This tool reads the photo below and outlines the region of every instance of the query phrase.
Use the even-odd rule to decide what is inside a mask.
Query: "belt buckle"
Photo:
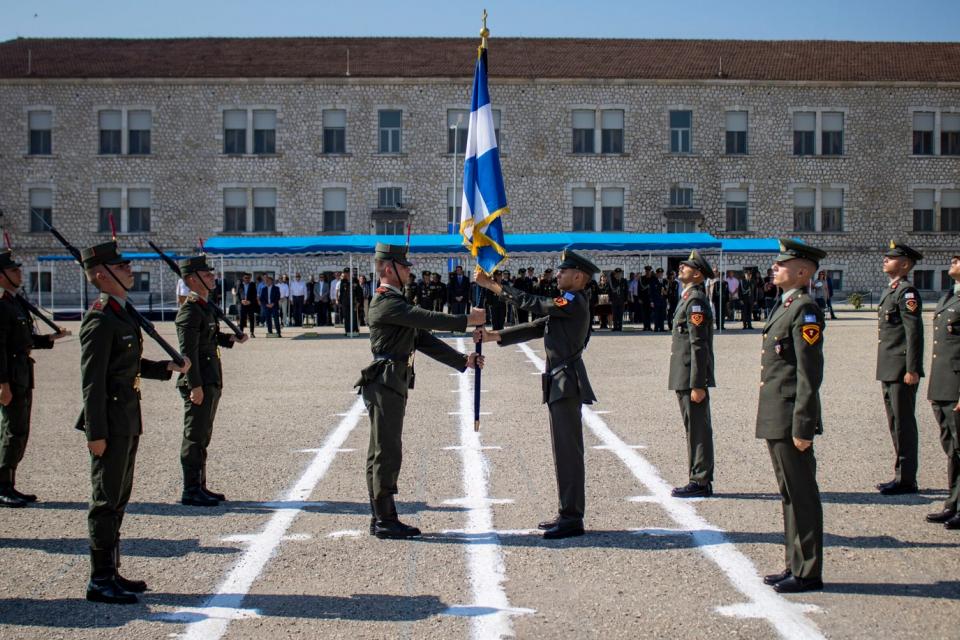
[[[133,382],[133,389],[138,392],[140,391],[141,383],[141,377],[138,373]]]
[[[412,351],[408,356],[407,363],[408,367],[412,368],[414,363],[414,361],[415,351]]]

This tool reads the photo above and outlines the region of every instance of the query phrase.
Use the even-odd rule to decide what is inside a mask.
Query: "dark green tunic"
[[[581,356],[591,333],[589,303],[583,291],[559,293],[553,298],[534,295],[504,284],[502,297],[522,310],[541,316],[537,320],[501,331],[499,344],[503,346],[515,344],[543,337],[546,356],[546,365],[543,380],[543,400],[548,406],[555,467],[558,485],[560,519],[582,521],[585,509],[585,475],[581,409],[581,404],[591,404],[596,400]]]
[[[92,491],[88,516],[91,549],[110,550],[116,545],[120,528],[132,488],[136,454],[142,427],[140,404],[140,377],[167,381],[172,375],[167,361],[153,361],[142,358],[142,336],[139,325],[127,312],[123,303],[105,293],[84,316],[80,331],[81,357],[81,378],[84,408],[83,425],[88,442],[107,439],[107,450],[101,457],[90,455]]]
[[[355,386],[359,387],[370,418],[371,428],[366,471],[367,484],[370,497],[375,500],[398,492],[397,484],[402,462],[402,431],[408,390],[414,387],[413,353],[419,350],[434,359],[462,372],[466,369],[467,356],[433,335],[429,330],[466,331],[467,315],[450,315],[427,310],[408,303],[401,290],[389,285],[378,287],[370,305],[368,322],[374,362],[361,371],[361,377]]]
[[[34,384],[33,360],[30,356],[31,349],[50,349],[54,343],[50,336],[35,335],[33,322],[26,308],[8,292],[4,291],[0,300],[0,383],[9,383],[12,396],[11,402],[6,406],[0,407],[0,487],[13,486],[16,469],[23,457],[29,436],[32,401],[32,391]]]
[[[895,451],[895,481],[907,485],[915,485],[918,471],[918,429],[915,411],[916,397],[919,385],[909,385],[902,382],[906,372],[923,375],[924,332],[922,318],[922,304],[919,293],[906,279],[901,279],[887,287],[881,297],[878,309],[878,342],[876,379],[881,381],[883,397],[889,428]]]
[[[184,429],[181,447],[181,463],[183,471],[185,489],[202,486],[205,470],[208,448],[212,435],[212,429],[223,387],[222,370],[219,347],[233,348],[232,334],[220,332],[218,319],[211,305],[193,292],[180,307],[175,322],[178,333],[180,352],[191,360],[192,366],[186,375],[179,374],[177,385],[184,400]],[[199,406],[190,401],[190,390],[201,386],[204,396],[203,401]]]
[[[794,446],[793,437],[813,441],[815,434],[822,433],[822,423],[819,390],[823,376],[823,337],[824,319],[819,307],[805,290],[792,290],[772,311],[764,327],[761,354],[761,377],[756,430],[756,437],[767,440],[768,448],[782,498],[785,534],[785,565],[796,577],[816,579],[822,576],[823,536],[822,506],[816,478],[816,461],[813,445],[801,452]]]
[[[676,392],[687,438],[689,480],[704,485],[712,482],[714,473],[714,455],[709,392],[703,401],[696,403],[690,400],[691,389],[707,389],[715,386],[713,340],[713,322],[711,306],[703,286],[697,285],[689,288],[684,292],[674,315],[668,388]]]
[[[949,493],[944,504],[945,509],[956,511],[960,505],[960,412],[953,411],[960,400],[960,297],[952,290],[940,299],[934,311],[933,324],[934,329],[932,361],[927,395],[940,428],[941,445],[948,459],[947,468]]]

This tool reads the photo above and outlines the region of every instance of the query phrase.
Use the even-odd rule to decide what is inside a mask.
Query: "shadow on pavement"
[[[248,514],[259,515],[270,514],[280,509],[301,509],[308,513],[366,515],[370,514],[370,505],[366,502],[322,501],[291,501],[287,502],[275,501],[260,502],[238,501],[227,501],[216,507],[188,507],[177,503],[135,502],[128,505],[126,513],[134,515],[165,516],[190,516],[215,517],[227,514]],[[430,505],[425,502],[402,502],[398,506],[405,514],[425,512],[462,512],[464,507],[445,505]],[[86,502],[39,502],[29,508],[36,509],[61,510],[87,510],[88,506]]]
[[[924,584],[876,583],[825,583],[825,591],[833,593],[864,595],[935,598],[940,598],[956,600],[960,600],[960,581],[939,581],[934,583]]]
[[[124,538],[120,544],[124,556],[167,558],[181,557],[193,553],[216,555],[237,554],[240,550],[234,547],[222,546],[211,547],[201,546],[197,539]],[[87,557],[90,546],[88,538],[0,538],[0,549],[22,549],[55,554],[73,555]]]
[[[0,599],[0,624],[34,627],[79,628],[110,628],[121,627],[134,620],[163,621],[178,625],[205,619],[203,609],[195,609],[174,615],[159,614],[151,610],[151,606],[183,608],[198,607],[210,596],[198,594],[176,594],[147,592],[138,605],[109,605],[89,603],[84,598],[51,600],[20,598]],[[449,607],[435,595],[404,596],[389,594],[354,594],[350,596],[335,596],[288,594],[252,595],[243,598],[243,610],[254,610],[262,617],[279,617],[363,621],[382,621],[405,622],[425,619],[445,612]]]
[[[876,491],[852,492],[835,492],[821,491],[821,499],[822,503],[845,504],[869,504],[888,505],[892,504],[915,505],[923,505],[941,501],[947,494],[945,490],[931,489],[923,489],[920,493],[895,496],[885,496]],[[713,497],[723,499],[760,500],[780,501],[781,497],[779,493],[748,493],[724,493],[716,492]]]

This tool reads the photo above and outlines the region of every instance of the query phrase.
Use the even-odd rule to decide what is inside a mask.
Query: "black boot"
[[[374,527],[374,535],[381,539],[402,539],[421,535],[421,531],[415,527],[409,526],[399,521],[393,496],[387,495],[375,500],[374,504],[376,515],[376,521]]]
[[[226,501],[226,498],[224,494],[212,491],[208,488],[206,483],[207,477],[205,463],[201,473],[201,490],[210,497],[220,502]]]
[[[184,486],[180,502],[184,505],[189,506],[214,507],[219,505],[219,501],[202,490],[202,471],[195,472],[184,469]]]
[[[369,529],[369,535],[375,535],[376,531],[376,521],[377,523],[376,510],[374,500],[372,496],[369,499],[371,511],[371,515]]]
[[[112,604],[134,604],[138,602],[137,596],[121,587],[116,580],[116,569],[114,559],[114,550],[90,550],[91,563],[91,576],[87,586],[86,597],[88,601]]]
[[[0,485],[0,507],[15,508],[27,507],[27,502],[16,495],[11,485]]]
[[[37,496],[33,494],[27,494],[19,492],[15,487],[16,482],[15,477],[16,471],[13,469],[11,477],[11,489],[14,495],[19,498],[25,502],[29,503],[33,503],[37,501]]]
[[[125,590],[134,593],[142,593],[148,590],[147,584],[141,580],[129,580],[120,575],[119,570],[121,565],[119,548],[120,544],[119,538],[114,548],[114,563],[116,570],[115,575],[115,579],[118,585]]]

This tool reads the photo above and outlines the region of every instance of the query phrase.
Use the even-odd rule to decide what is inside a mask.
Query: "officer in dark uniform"
[[[526,272],[523,269],[519,270],[517,276],[511,284],[514,288],[526,293],[531,293],[533,289],[533,281],[525,274],[534,272],[531,266]],[[517,324],[523,324],[529,321],[529,313],[527,310],[518,308],[513,305],[516,311],[516,320]]]
[[[469,314],[450,315],[424,310],[409,304],[405,299],[401,288],[409,273],[411,263],[406,259],[406,247],[377,243],[375,257],[380,284],[370,306],[370,340],[374,361],[361,372],[361,378],[357,383],[368,411],[371,427],[366,472],[367,485],[373,514],[369,532],[379,538],[404,538],[420,535],[420,529],[399,522],[394,497],[401,466],[402,443],[401,438],[408,391],[414,384],[413,360],[415,351],[420,351],[434,359],[462,372],[469,367],[482,366],[483,360],[474,353],[464,355],[433,335],[430,330],[465,332],[468,325],[483,325],[486,311],[478,307]]]
[[[84,317],[79,334],[81,349],[81,382],[84,406],[82,423],[91,457],[91,479],[92,489],[88,517],[92,569],[86,595],[89,601],[124,604],[137,603],[136,593],[146,591],[146,584],[141,581],[128,580],[119,575],[119,531],[131,493],[136,456],[142,425],[140,406],[140,378],[167,380],[174,371],[184,373],[189,370],[190,362],[186,357],[183,368],[170,361],[153,361],[142,358],[142,336],[140,326],[127,311],[126,293],[133,283],[133,274],[128,261],[121,255],[115,242],[108,242],[84,250],[81,255],[87,279],[102,293]]]
[[[582,290],[599,268],[587,259],[569,250],[564,252],[559,268],[558,295],[554,298],[541,297],[519,291],[508,285],[500,285],[484,274],[477,274],[476,283],[518,305],[544,317],[532,322],[500,331],[477,330],[474,335],[474,340],[497,341],[501,347],[543,337],[546,354],[546,370],[543,376],[543,400],[548,406],[559,497],[559,508],[557,518],[539,524],[547,540],[584,535],[585,485],[584,450],[581,415],[582,404],[592,404],[596,399],[592,390],[582,358],[590,333],[589,303]]]
[[[429,289],[432,307],[430,307],[433,311],[443,313],[445,301],[447,298],[447,291],[446,287],[441,280],[440,274],[436,272],[432,273]]]
[[[235,334],[221,332],[217,316],[207,298],[215,286],[215,273],[203,255],[181,259],[180,266],[182,279],[191,292],[179,309],[175,322],[178,334],[180,351],[195,364],[186,374],[179,377],[177,384],[184,401],[184,429],[181,447],[181,463],[183,474],[183,490],[180,503],[190,506],[215,506],[226,499],[224,495],[210,490],[206,483],[207,450],[211,439],[213,426],[222,392],[223,376],[219,347],[232,348],[237,339]],[[239,342],[245,342],[249,338],[245,333]]]
[[[628,292],[627,284],[623,277],[623,272],[622,268],[618,267],[613,270],[609,283],[609,294],[612,311],[612,331],[622,332],[623,328],[623,318]]]
[[[504,299],[485,289],[482,293],[483,306],[489,311],[491,325],[493,329],[498,331],[504,328],[506,319],[507,303]],[[494,281],[501,285],[504,284],[501,270],[494,270],[493,275]]]
[[[712,316],[709,299],[703,285],[705,278],[714,278],[713,270],[705,258],[694,250],[687,260],[679,264],[679,279],[684,287],[673,321],[671,354],[668,389],[676,391],[687,437],[688,451],[688,485],[672,489],[672,496],[684,498],[711,496],[714,471],[714,453],[709,392],[708,388],[715,386]]]
[[[22,493],[16,489],[16,470],[24,455],[29,435],[34,381],[34,362],[30,356],[31,349],[51,349],[55,341],[71,334],[68,330],[50,335],[37,335],[29,311],[18,296],[22,281],[21,263],[14,261],[10,249],[0,252],[0,369],[0,452],[0,507],[22,507],[37,500],[35,495]]]
[[[948,273],[953,280],[953,286],[940,299],[934,311],[933,324],[934,328],[933,351],[927,398],[931,403],[935,419],[939,423],[941,445],[947,457],[948,495],[941,511],[927,515],[926,520],[933,523],[943,523],[947,529],[960,530],[960,516],[957,511],[960,498],[960,251],[952,256]]]
[[[408,277],[406,284],[404,286],[404,296],[408,303],[412,305],[418,306],[419,296],[419,288],[414,275],[411,273]]]
[[[921,253],[900,242],[891,241],[883,260],[883,270],[891,282],[882,294],[878,308],[878,341],[876,379],[881,381],[884,403],[895,452],[895,476],[892,481],[876,485],[883,495],[893,495],[917,493],[918,451],[918,430],[915,412],[916,397],[920,379],[923,375],[924,332],[922,316],[922,302],[918,291],[908,280],[909,272],[922,257]]]
[[[826,252],[805,244],[787,239],[780,239],[780,252],[773,265],[773,282],[784,291],[763,329],[760,389],[755,437],[766,440],[782,498],[785,533],[785,571],[765,576],[764,582],[779,592],[788,593],[822,589],[823,526],[822,507],[816,477],[816,462],[813,446],[814,434],[823,433],[819,392],[823,376],[823,337],[824,319],[821,310],[806,290],[806,284],[815,273]]]
[[[422,271],[421,278],[418,284],[418,295],[417,293],[418,306],[428,310],[433,310],[433,302],[430,295],[431,273],[430,271]]]
[[[666,319],[667,305],[667,293],[666,281],[664,278],[664,272],[662,268],[656,268],[655,277],[650,286],[650,296],[652,312],[653,332],[664,332]]]

